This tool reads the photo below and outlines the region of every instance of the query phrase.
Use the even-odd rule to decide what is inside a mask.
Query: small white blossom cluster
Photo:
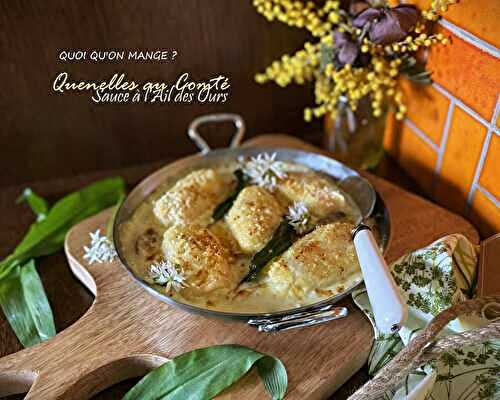
[[[252,183],[270,190],[274,189],[278,180],[286,178],[286,175],[283,162],[276,160],[276,152],[270,155],[267,153],[259,153],[256,157],[252,157],[249,161],[245,162],[242,169],[245,174],[250,177]]]
[[[295,230],[299,234],[305,233],[308,229],[308,225],[310,221],[310,213],[306,205],[302,202],[294,202],[293,205],[289,206],[288,211],[286,218],[288,222]]]
[[[185,278],[181,270],[178,269],[175,264],[174,264],[168,260],[162,260],[162,261],[155,263],[150,266],[149,273],[149,277],[157,284],[165,287],[167,291],[171,291],[171,289],[178,291],[186,286]]]
[[[87,260],[89,264],[98,263],[103,263],[112,262],[117,255],[116,251],[113,245],[109,239],[105,236],[101,236],[99,228],[95,233],[90,233],[91,242],[90,247],[84,246],[84,254],[83,258]]]

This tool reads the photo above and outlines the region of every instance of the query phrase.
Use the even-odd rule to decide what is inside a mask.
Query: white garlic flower
[[[99,228],[94,233],[90,233],[91,242],[89,247],[84,246],[84,254],[83,258],[87,260],[89,264],[98,263],[105,263],[112,262],[117,255],[116,251],[112,242],[105,236],[101,236]]]
[[[186,286],[185,277],[181,269],[174,264],[168,260],[163,260],[158,262],[151,265],[149,271],[149,277],[157,284],[165,287],[169,293],[172,289],[178,291]]]
[[[287,177],[284,167],[284,163],[276,160],[276,152],[270,155],[267,153],[259,153],[256,157],[252,157],[249,161],[245,162],[242,168],[243,172],[250,178],[251,183],[258,185],[272,191],[276,187],[277,181]]]
[[[309,224],[311,217],[309,210],[303,202],[294,202],[293,205],[289,206],[288,211],[286,218],[288,222],[295,230],[299,234],[303,234],[309,230]]]

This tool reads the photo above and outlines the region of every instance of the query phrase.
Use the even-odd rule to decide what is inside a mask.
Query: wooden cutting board
[[[46,342],[0,359],[0,396],[26,391],[31,386],[25,399],[85,399],[122,380],[142,375],[171,358],[194,349],[217,344],[241,344],[278,357],[283,361],[288,371],[289,381],[288,399],[323,399],[328,397],[366,362],[373,338],[371,326],[361,312],[357,310],[349,298],[340,303],[349,307],[350,314],[347,318],[319,326],[273,334],[258,333],[255,329],[242,322],[196,316],[163,303],[148,294],[134,282],[119,262],[89,265],[83,259],[83,246],[89,244],[89,234],[99,228],[104,229],[111,212],[106,211],[75,226],[67,236],[65,249],[71,270],[95,296],[95,301],[88,311],[74,324]],[[477,243],[478,237],[476,230],[462,218],[378,178],[367,175],[383,199],[389,211],[392,226],[391,237],[386,254],[387,261],[393,261],[408,251],[421,247],[446,234],[461,232]],[[256,399],[267,398],[262,384],[254,370],[220,397],[226,399]],[[287,136],[269,135],[252,140],[249,144],[289,147],[318,151],[313,147]]]

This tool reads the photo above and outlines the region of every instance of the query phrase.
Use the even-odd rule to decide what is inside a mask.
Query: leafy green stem
[[[273,400],[280,400],[284,398],[287,389],[288,379],[286,370],[282,362],[276,358],[242,346],[234,345],[219,345],[195,350],[181,355],[169,361],[150,372],[126,394],[123,400],[173,400],[196,399],[211,399],[240,379],[255,365],[267,391]]]
[[[123,198],[125,191],[125,185],[122,178],[108,178],[96,182],[66,196],[55,203],[51,208],[47,201],[30,190],[26,189],[18,201],[26,201],[37,217],[37,221],[32,224],[25,236],[12,253],[0,262],[0,305],[7,319],[23,346],[28,347],[47,339],[55,334],[52,312],[35,265],[35,260],[39,257],[52,254],[62,249],[67,232],[77,223],[86,218],[116,204],[118,200]]]
[[[240,192],[241,192],[248,183],[248,178],[241,169],[239,169],[233,172],[237,180],[237,185],[233,192],[222,202],[216,207],[213,213],[213,217],[214,221],[218,221],[229,211]]]
[[[293,227],[289,225],[287,221],[283,219],[270,241],[268,242],[264,248],[254,255],[250,263],[249,272],[241,282],[248,282],[254,280],[262,269],[274,258],[280,255],[288,249],[294,242],[297,238],[297,235]]]

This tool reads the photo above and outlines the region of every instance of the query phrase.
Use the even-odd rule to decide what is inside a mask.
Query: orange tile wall
[[[500,231],[500,23],[500,0],[461,0],[459,4],[452,6],[435,28],[450,37],[452,43],[447,46],[435,46],[429,53],[427,68],[432,71],[433,85],[425,87],[416,86],[407,82],[403,83],[408,112],[402,124],[389,123],[385,142],[386,149],[427,192],[436,202],[464,216],[473,222],[484,238]],[[430,0],[414,0],[421,9],[429,4]]]

